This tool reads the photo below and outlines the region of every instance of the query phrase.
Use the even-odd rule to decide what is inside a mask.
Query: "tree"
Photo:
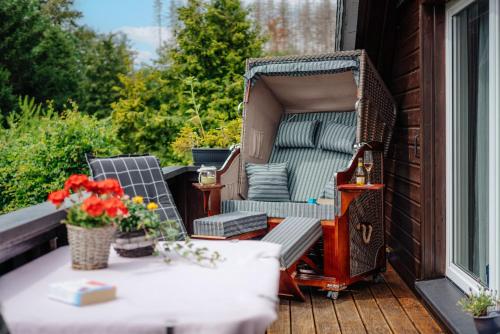
[[[212,0],[205,2],[198,0],[189,0],[186,6],[179,8],[178,13],[180,27],[175,36],[176,44],[168,53],[172,63],[170,70],[180,78],[194,77],[198,83],[195,88],[201,107],[204,123],[210,127],[219,126],[221,121],[237,118],[237,107],[243,95],[243,76],[246,59],[260,55],[263,41],[259,36],[253,24],[249,19],[247,10],[243,8],[239,0]],[[179,98],[180,112],[189,109],[189,104],[186,100],[184,92],[187,88],[183,81],[180,81]]]
[[[77,20],[84,15],[80,12],[74,9],[74,0],[40,0],[41,8],[42,11],[45,16],[49,17],[54,24],[66,28],[73,28],[77,27]]]
[[[81,111],[99,117],[108,117],[111,113],[111,103],[118,101],[119,94],[116,87],[121,85],[120,76],[129,74],[132,70],[133,61],[131,52],[125,35],[117,33],[99,34],[85,28],[80,28],[77,33],[79,43],[82,78],[80,83],[78,101]]]
[[[48,99],[54,100],[56,105],[62,105],[75,94],[80,78],[76,48],[76,39],[71,34],[52,22],[41,10],[39,2],[35,0],[0,0],[0,67],[3,72],[0,91],[11,91],[13,95],[29,95],[35,97],[37,101],[44,102]],[[17,106],[5,101],[0,101],[4,115]]]

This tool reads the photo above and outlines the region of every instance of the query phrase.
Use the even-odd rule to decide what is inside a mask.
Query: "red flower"
[[[120,197],[123,196],[124,192],[118,181],[115,179],[108,179],[101,181],[97,182],[96,189],[97,187],[96,192],[99,194],[113,194]]]
[[[96,217],[102,215],[104,211],[104,205],[103,200],[102,200],[98,197],[94,195],[93,195],[84,200],[81,206],[81,209],[86,212],[89,216]]]
[[[69,177],[65,183],[64,188],[66,191],[72,190],[73,192],[77,192],[83,188],[85,188],[85,186],[89,181],[88,177],[87,175],[79,174],[74,174]]]
[[[98,189],[98,183],[94,181],[90,180],[89,179],[86,183],[85,181],[84,187],[86,190],[86,191],[90,192],[97,193]]]
[[[69,195],[69,192],[66,190],[65,189],[61,190],[55,191],[49,194],[48,199],[51,202],[57,207],[59,207]]]
[[[112,218],[116,217],[119,213],[121,215],[125,215],[129,212],[126,206],[119,198],[115,197],[111,197],[103,201],[104,208],[108,216]]]

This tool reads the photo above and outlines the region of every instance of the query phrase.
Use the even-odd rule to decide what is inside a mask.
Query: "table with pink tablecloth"
[[[69,247],[62,247],[1,277],[0,282],[0,309],[12,334],[21,333],[53,334],[66,333],[121,333],[166,333],[168,328],[173,333],[262,333],[276,318],[276,308],[279,278],[279,245],[256,241],[207,241],[195,240],[196,246],[206,246],[211,250],[217,251],[226,259],[215,268],[202,267],[174,255],[172,264],[167,264],[159,257],[154,256],[132,259],[119,257],[112,250],[108,269],[93,271],[78,271],[71,269]],[[78,280],[83,278],[101,281],[117,286],[117,299],[109,302],[81,307],[69,305],[47,298],[48,287],[51,283]]]

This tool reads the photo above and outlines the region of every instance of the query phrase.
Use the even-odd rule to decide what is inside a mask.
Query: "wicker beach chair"
[[[388,150],[396,115],[395,102],[364,51],[360,50],[312,56],[282,57],[251,59],[247,63],[241,148],[234,151],[217,175],[218,182],[225,185],[220,194],[222,212],[245,211],[267,213],[270,232],[263,240],[280,243],[292,253],[282,264],[280,291],[283,295],[294,296],[303,299],[299,286],[313,286],[328,291],[333,298],[350,284],[385,270],[385,235],[383,213],[383,193],[380,186],[370,189],[349,186],[353,181],[357,160],[369,149],[373,152],[374,165],[371,174],[373,183],[383,185],[383,159]],[[280,202],[249,199],[247,169],[249,164],[287,163],[290,201]],[[296,131],[288,130],[292,145],[283,147],[278,141],[285,123],[304,124],[308,122],[317,122],[313,144],[302,147],[294,144]],[[339,149],[335,140],[332,148],[326,149],[320,145],[321,141],[336,138],[345,144],[352,137],[351,150]],[[293,224],[299,224],[304,237],[295,238]],[[319,198],[324,198],[320,205],[307,203]],[[299,247],[303,254],[297,254],[295,247]]]

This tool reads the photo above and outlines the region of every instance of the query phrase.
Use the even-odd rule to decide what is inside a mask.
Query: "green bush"
[[[0,127],[0,214],[45,201],[49,192],[62,187],[66,178],[73,173],[80,173],[89,174],[85,159],[85,153],[90,152],[97,155],[110,155],[119,153],[117,140],[109,119],[98,120],[78,112],[74,104],[59,114],[50,106],[45,110],[34,104],[32,100],[24,99],[20,104],[21,112],[9,114],[8,127],[4,129]]]

